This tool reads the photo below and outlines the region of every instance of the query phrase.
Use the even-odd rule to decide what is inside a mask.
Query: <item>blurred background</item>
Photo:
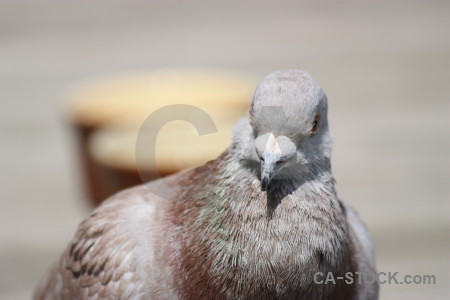
[[[0,299],[27,299],[39,279],[60,254],[70,240],[78,224],[94,207],[93,196],[86,184],[89,175],[86,170],[86,155],[90,154],[100,162],[119,161],[113,156],[102,161],[104,145],[119,139],[108,130],[86,137],[91,125],[83,123],[77,114],[79,107],[71,105],[81,98],[90,103],[92,87],[101,87],[100,95],[117,94],[112,88],[118,88],[125,95],[137,90],[126,84],[126,79],[150,81],[163,73],[163,80],[183,77],[187,70],[206,70],[217,75],[217,94],[238,90],[234,97],[245,105],[229,104],[240,113],[244,111],[257,81],[264,75],[276,69],[299,68],[308,71],[322,86],[329,97],[329,117],[334,141],[333,168],[339,196],[357,209],[372,233],[376,248],[379,271],[416,275],[436,275],[436,285],[381,285],[381,299],[450,299],[450,134],[450,1],[269,1],[105,1],[0,0],[0,267]],[[224,110],[231,118],[218,121],[218,147],[208,149],[211,142],[197,144],[206,147],[197,151],[211,155],[228,143],[228,130],[237,113]],[[83,107],[92,115],[103,110]],[[196,76],[196,90],[200,93],[202,85]],[[119,157],[134,151],[118,150]],[[188,102],[180,89],[181,103]],[[172,146],[161,142],[161,146],[171,150]],[[102,107],[106,110],[111,106],[103,101]],[[187,166],[179,161],[178,168]]]

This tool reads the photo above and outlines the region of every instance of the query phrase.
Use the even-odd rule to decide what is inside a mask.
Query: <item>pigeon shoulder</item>
[[[342,202],[344,208],[349,228],[349,235],[353,248],[354,259],[356,263],[357,272],[361,273],[368,278],[375,278],[377,272],[373,242],[366,226],[361,219],[358,214],[353,208]],[[373,282],[362,282],[362,284],[358,285],[358,294],[361,299],[378,299],[379,287],[378,283],[375,281]]]
[[[35,292],[34,299],[112,299],[145,299],[151,294],[169,295],[173,293],[170,282],[166,280],[172,276],[159,255],[164,252],[165,214],[171,200],[151,191],[147,185],[141,185],[121,192],[113,196],[96,209],[79,225],[74,237],[64,252],[57,265],[51,269]]]

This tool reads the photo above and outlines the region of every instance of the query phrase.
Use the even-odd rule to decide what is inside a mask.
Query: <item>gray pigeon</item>
[[[199,167],[120,192],[105,202],[80,224],[75,236],[57,264],[35,290],[34,299],[296,299],[378,299],[378,283],[363,278],[373,278],[376,274],[373,246],[365,227],[355,212],[337,197],[330,165],[331,143],[327,117],[327,98],[321,88],[307,73],[297,70],[287,70],[272,73],[264,78],[256,90],[248,116],[241,119],[235,127],[232,145],[217,158]]]

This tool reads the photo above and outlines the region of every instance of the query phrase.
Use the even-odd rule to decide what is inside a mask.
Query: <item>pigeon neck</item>
[[[177,237],[183,244],[180,248],[181,261],[178,271],[186,298],[196,298],[219,293],[218,289],[224,281],[229,283],[229,298],[235,298],[239,295],[245,295],[250,299],[260,299],[261,295],[273,293],[274,298],[285,297],[309,290],[316,272],[334,270],[340,272],[339,265],[345,265],[342,260],[347,259],[348,247],[345,216],[334,191],[334,182],[329,172],[323,172],[316,176],[311,173],[301,183],[292,181],[277,181],[265,192],[261,192],[259,179],[251,169],[243,167],[232,152],[228,151],[215,161],[211,162],[207,169],[208,174],[198,171],[198,180],[204,179],[205,184],[201,186],[197,183],[188,196],[194,201],[181,209],[180,221],[186,225]],[[291,269],[295,274],[286,273],[285,265],[292,265]],[[280,284],[294,290],[280,290]]]

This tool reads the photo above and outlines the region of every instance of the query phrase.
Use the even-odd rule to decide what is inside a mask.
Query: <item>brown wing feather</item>
[[[144,187],[138,187],[118,194],[96,210],[84,221],[80,224],[73,239],[63,254],[57,266],[52,269],[36,291],[34,299],[140,299],[145,292],[144,288],[147,277],[143,273],[148,269],[140,264],[144,259],[148,266],[152,266],[153,251],[151,235],[149,231],[154,225],[156,219],[154,215],[156,203],[148,200],[150,192]],[[145,230],[147,237],[142,235]],[[142,251],[145,247],[146,255]]]

